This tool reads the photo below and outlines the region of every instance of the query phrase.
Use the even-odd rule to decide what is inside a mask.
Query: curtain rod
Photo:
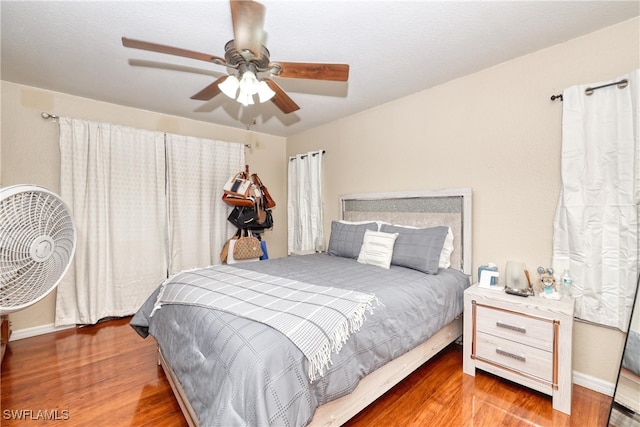
[[[54,122],[56,122],[59,118],[59,116],[46,112],[41,112],[41,117],[46,120],[50,119]],[[249,149],[252,147],[251,144],[244,144],[244,147]]]
[[[43,112],[42,111],[41,116],[43,119],[50,119],[54,122],[56,122],[59,118],[59,116],[45,112]]]
[[[291,156],[289,160],[291,161],[295,160],[296,157],[294,155],[292,158]],[[303,158],[307,157],[307,154],[305,154],[299,157]],[[321,150],[323,151],[320,153],[324,155],[326,151],[325,150]],[[312,156],[315,156],[319,153],[315,152],[317,153],[313,153]]]
[[[624,79],[619,81],[598,86],[594,87],[588,87],[585,89],[585,93],[588,97],[593,94],[595,90],[612,86],[616,85],[619,89],[623,89],[627,87],[628,83],[628,79]],[[556,101],[554,100],[558,99],[563,102],[563,97],[562,93],[557,95],[553,95],[550,97],[551,101]]]

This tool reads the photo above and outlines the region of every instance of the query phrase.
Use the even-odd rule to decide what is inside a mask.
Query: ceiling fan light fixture
[[[223,82],[218,85],[218,87],[221,91],[223,93],[230,98],[235,99],[239,88],[240,88],[240,82],[234,75],[229,75]]]
[[[261,81],[258,85],[258,92],[259,102],[262,103],[268,101],[275,96],[275,93],[269,86],[265,81]]]
[[[248,70],[243,72],[240,80],[231,75],[223,82],[219,86],[220,90],[228,96],[234,99],[245,107],[251,105],[255,104],[254,95],[258,94],[260,104],[266,102],[275,96],[275,92],[270,88],[266,82],[258,80],[257,75],[252,71]]]
[[[286,115],[301,109],[271,77],[347,82],[349,74],[349,64],[339,64],[296,62],[273,62],[270,58],[270,52],[264,44],[265,37],[264,26],[265,7],[257,1],[243,0],[230,0],[231,14],[234,38],[225,43],[224,58],[209,54],[156,43],[122,37],[122,43],[125,47],[178,56],[207,62],[226,67],[229,74],[221,76],[190,98],[195,100],[208,101],[222,93],[246,107],[257,102],[264,103],[271,100],[278,109]],[[258,93],[258,99],[253,98]]]
[[[255,74],[251,71],[245,71],[242,76],[240,83],[240,89],[246,93],[252,95],[256,94],[258,91],[258,87],[259,83]]]
[[[253,95],[243,90],[241,86],[240,92],[236,100],[244,106],[247,107],[248,105],[252,105],[254,104]]]

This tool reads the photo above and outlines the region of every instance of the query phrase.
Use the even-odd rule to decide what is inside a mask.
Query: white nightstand
[[[571,414],[572,378],[572,336],[574,299],[551,300],[536,296],[525,297],[515,296],[493,290],[483,289],[474,284],[464,292],[464,349],[463,369],[464,373],[475,376],[475,370],[480,369],[491,373],[552,396],[553,400],[553,408],[567,414]]]

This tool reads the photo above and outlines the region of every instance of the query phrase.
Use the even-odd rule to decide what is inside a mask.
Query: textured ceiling
[[[254,130],[274,135],[287,136],[391,101],[497,64],[632,18],[640,14],[640,1],[470,1],[262,1],[266,7],[265,30],[272,61],[348,63],[350,67],[349,81],[345,83],[295,79],[276,79],[301,109],[285,116],[270,102],[245,108],[221,94],[209,101],[196,101],[189,98],[226,72],[224,67],[191,59],[122,47],[122,36],[223,56],[225,43],[233,37],[228,1],[0,1],[1,33],[1,75],[3,80],[142,109],[240,128],[255,120]]]

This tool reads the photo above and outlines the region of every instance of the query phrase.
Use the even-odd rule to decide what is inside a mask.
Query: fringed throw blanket
[[[170,278],[163,284],[153,312],[165,304],[197,305],[224,311],[269,325],[287,336],[302,352],[309,361],[309,380],[313,381],[322,376],[331,362],[331,353],[339,351],[352,333],[357,332],[363,324],[366,311],[372,312],[373,303],[379,303],[375,295],[343,289],[320,286],[223,265],[181,272]]]

